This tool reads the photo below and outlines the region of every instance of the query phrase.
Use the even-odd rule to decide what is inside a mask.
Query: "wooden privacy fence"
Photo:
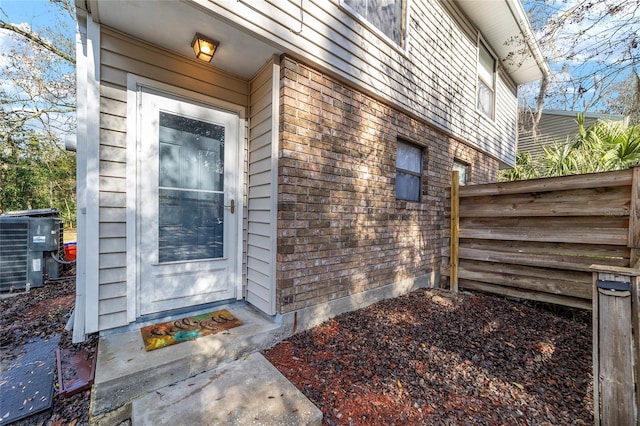
[[[640,168],[619,171],[534,180],[463,186],[458,187],[456,171],[452,177],[450,248],[445,250],[443,276],[449,276],[451,288],[457,287],[546,302],[590,309],[592,305],[592,271],[588,268],[594,264],[622,267],[637,266],[640,255]]]

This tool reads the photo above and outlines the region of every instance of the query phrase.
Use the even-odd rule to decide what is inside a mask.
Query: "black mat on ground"
[[[55,375],[56,358],[55,354],[59,341],[59,336],[46,340],[38,340],[24,345],[21,349],[21,354],[15,359],[2,362],[2,371],[0,371],[0,426],[11,423],[50,408],[52,403]]]

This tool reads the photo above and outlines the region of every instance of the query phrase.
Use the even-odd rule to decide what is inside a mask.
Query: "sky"
[[[56,20],[67,17],[55,9],[48,0],[0,0],[0,19],[15,24],[38,31],[49,26],[53,27],[56,26]],[[7,52],[10,47],[15,45],[9,38],[6,32],[0,30],[0,52]],[[75,39],[76,24],[70,17],[65,21],[66,26],[63,30],[66,35],[70,39]]]
[[[25,23],[34,28],[41,28],[51,23],[52,19],[58,19],[60,15],[52,12],[52,7],[48,0],[0,0],[0,7],[4,12],[3,20],[9,17],[9,21],[13,23]]]
[[[607,80],[601,80],[604,75],[622,67],[612,62],[623,57],[623,49],[628,49],[634,35],[640,42],[640,8],[636,0],[600,0],[594,1],[580,0],[522,0],[527,11],[533,5],[544,5],[549,13],[548,17],[556,17],[578,6],[586,7],[588,11],[581,19],[571,19],[554,35],[553,44],[545,45],[543,51],[552,70],[551,81],[553,85],[551,92],[553,96],[547,99],[545,108],[584,110],[585,105],[590,112],[604,109],[607,105],[603,102],[598,103],[594,101],[599,95],[598,87],[606,87],[605,81],[614,82],[619,81],[628,76],[631,69],[630,62],[623,62],[627,69],[623,73]],[[520,88],[527,95],[520,99],[531,105],[537,93],[537,83]],[[578,84],[570,84],[572,77],[592,76]],[[544,32],[538,31],[537,38],[543,37]],[[573,46],[574,55],[566,55]],[[607,13],[620,7],[615,14]],[[591,55],[596,50],[600,51],[600,55]],[[635,54],[640,56],[640,49],[636,49]],[[578,90],[584,92],[578,96]],[[578,100],[572,105],[574,99]]]
[[[48,23],[52,17],[48,0],[0,0],[0,8],[10,17],[12,22],[25,22],[39,25]]]

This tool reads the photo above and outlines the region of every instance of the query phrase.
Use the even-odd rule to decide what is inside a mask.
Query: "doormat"
[[[222,310],[213,312],[153,325],[140,328],[146,351],[150,351],[219,332],[242,325],[242,322],[237,319],[228,310]]]

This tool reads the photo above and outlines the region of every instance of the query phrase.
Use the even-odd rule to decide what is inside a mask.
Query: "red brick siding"
[[[394,109],[290,58],[284,56],[281,66],[281,92],[278,200],[277,302],[279,312],[288,312],[439,270],[443,237],[445,199],[449,193],[451,170],[454,158],[470,163],[470,181],[475,183],[495,181],[498,169],[497,161]],[[399,138],[423,147],[424,168],[421,203],[397,201],[395,197],[396,142]]]

